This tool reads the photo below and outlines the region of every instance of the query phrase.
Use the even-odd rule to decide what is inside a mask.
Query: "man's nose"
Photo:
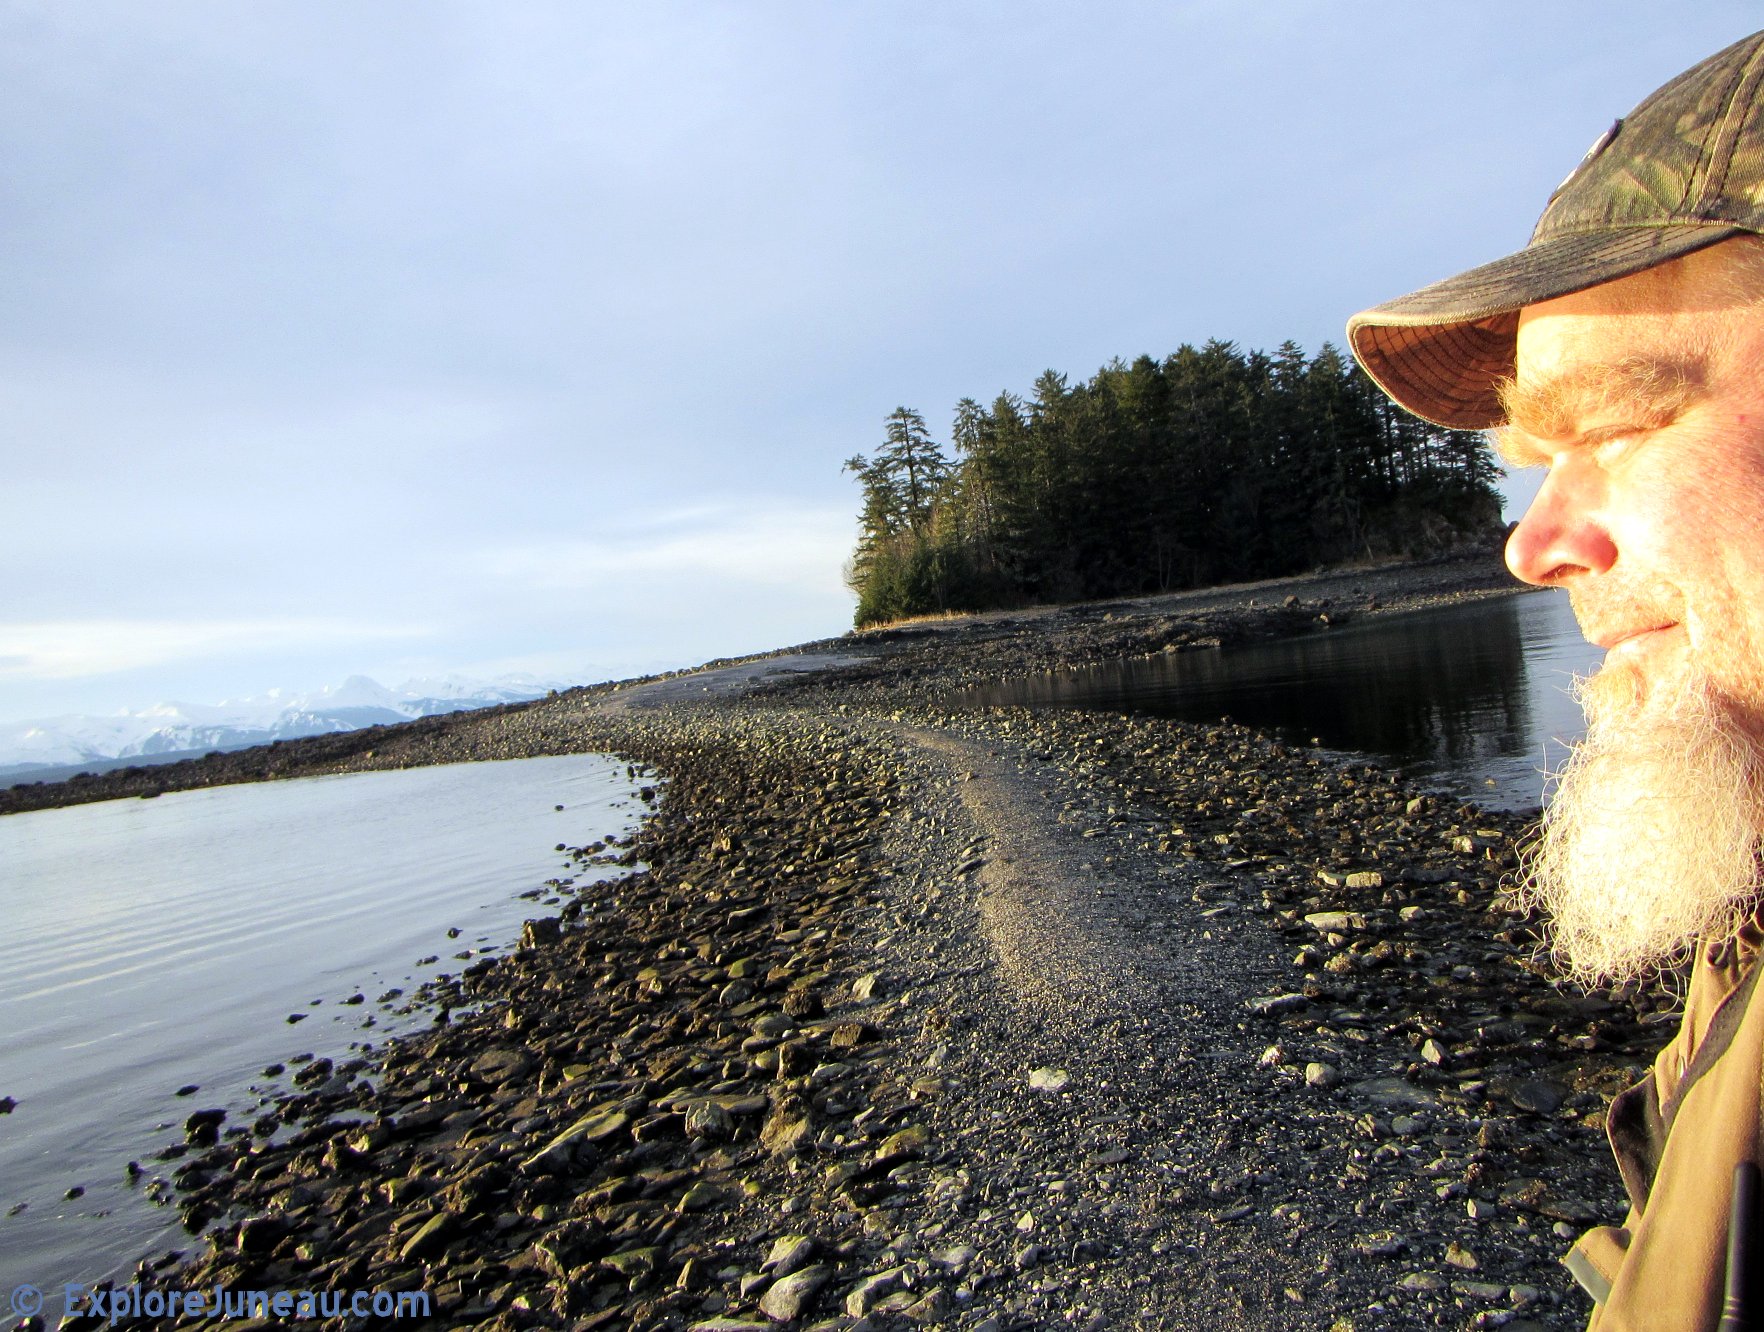
[[[1553,466],[1537,496],[1508,539],[1505,554],[1509,569],[1521,580],[1541,586],[1560,585],[1582,574],[1607,572],[1619,553],[1609,532],[1595,514],[1601,487],[1591,469],[1572,462]]]

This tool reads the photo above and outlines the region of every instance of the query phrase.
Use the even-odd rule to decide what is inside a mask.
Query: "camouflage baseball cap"
[[[1528,245],[1513,254],[1355,315],[1347,327],[1351,348],[1365,370],[1399,404],[1424,419],[1446,426],[1481,430],[1504,420],[1495,385],[1513,372],[1515,335],[1520,308],[1644,270],[1735,235],[1764,232],[1764,37],[1763,31],[1736,43],[1668,82],[1607,131],[1549,200]]]

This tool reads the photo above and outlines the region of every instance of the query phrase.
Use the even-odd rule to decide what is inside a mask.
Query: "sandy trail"
[[[1038,1018],[1088,1030],[1125,1019],[1136,1026],[1189,1009],[1185,1001],[1219,989],[1220,979],[1207,954],[1221,946],[1202,934],[1191,914],[1176,907],[1201,877],[1195,868],[1180,864],[1152,864],[1134,854],[1102,810],[1072,807],[1069,774],[1057,765],[1036,763],[1024,752],[969,739],[950,732],[899,725],[895,734],[945,765],[955,779],[965,811],[989,840],[989,853],[977,876],[976,911],[1003,980]]]

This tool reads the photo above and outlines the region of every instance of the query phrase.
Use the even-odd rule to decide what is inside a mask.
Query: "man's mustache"
[[[1643,583],[1614,580],[1607,576],[1593,581],[1583,580],[1569,590],[1571,607],[1585,637],[1589,642],[1608,643],[1634,632],[1682,622],[1684,617],[1683,597],[1670,587],[1653,582]]]

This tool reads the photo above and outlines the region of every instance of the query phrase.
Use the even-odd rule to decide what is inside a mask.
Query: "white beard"
[[[1540,835],[1522,851],[1523,878],[1516,892],[1521,904],[1546,913],[1554,956],[1571,978],[1586,985],[1638,979],[1681,961],[1690,946],[1730,939],[1757,907],[1759,833],[1764,824],[1764,746],[1701,675],[1678,683],[1663,695],[1644,692],[1634,675],[1607,667],[1578,690],[1590,729],[1561,771]]]

